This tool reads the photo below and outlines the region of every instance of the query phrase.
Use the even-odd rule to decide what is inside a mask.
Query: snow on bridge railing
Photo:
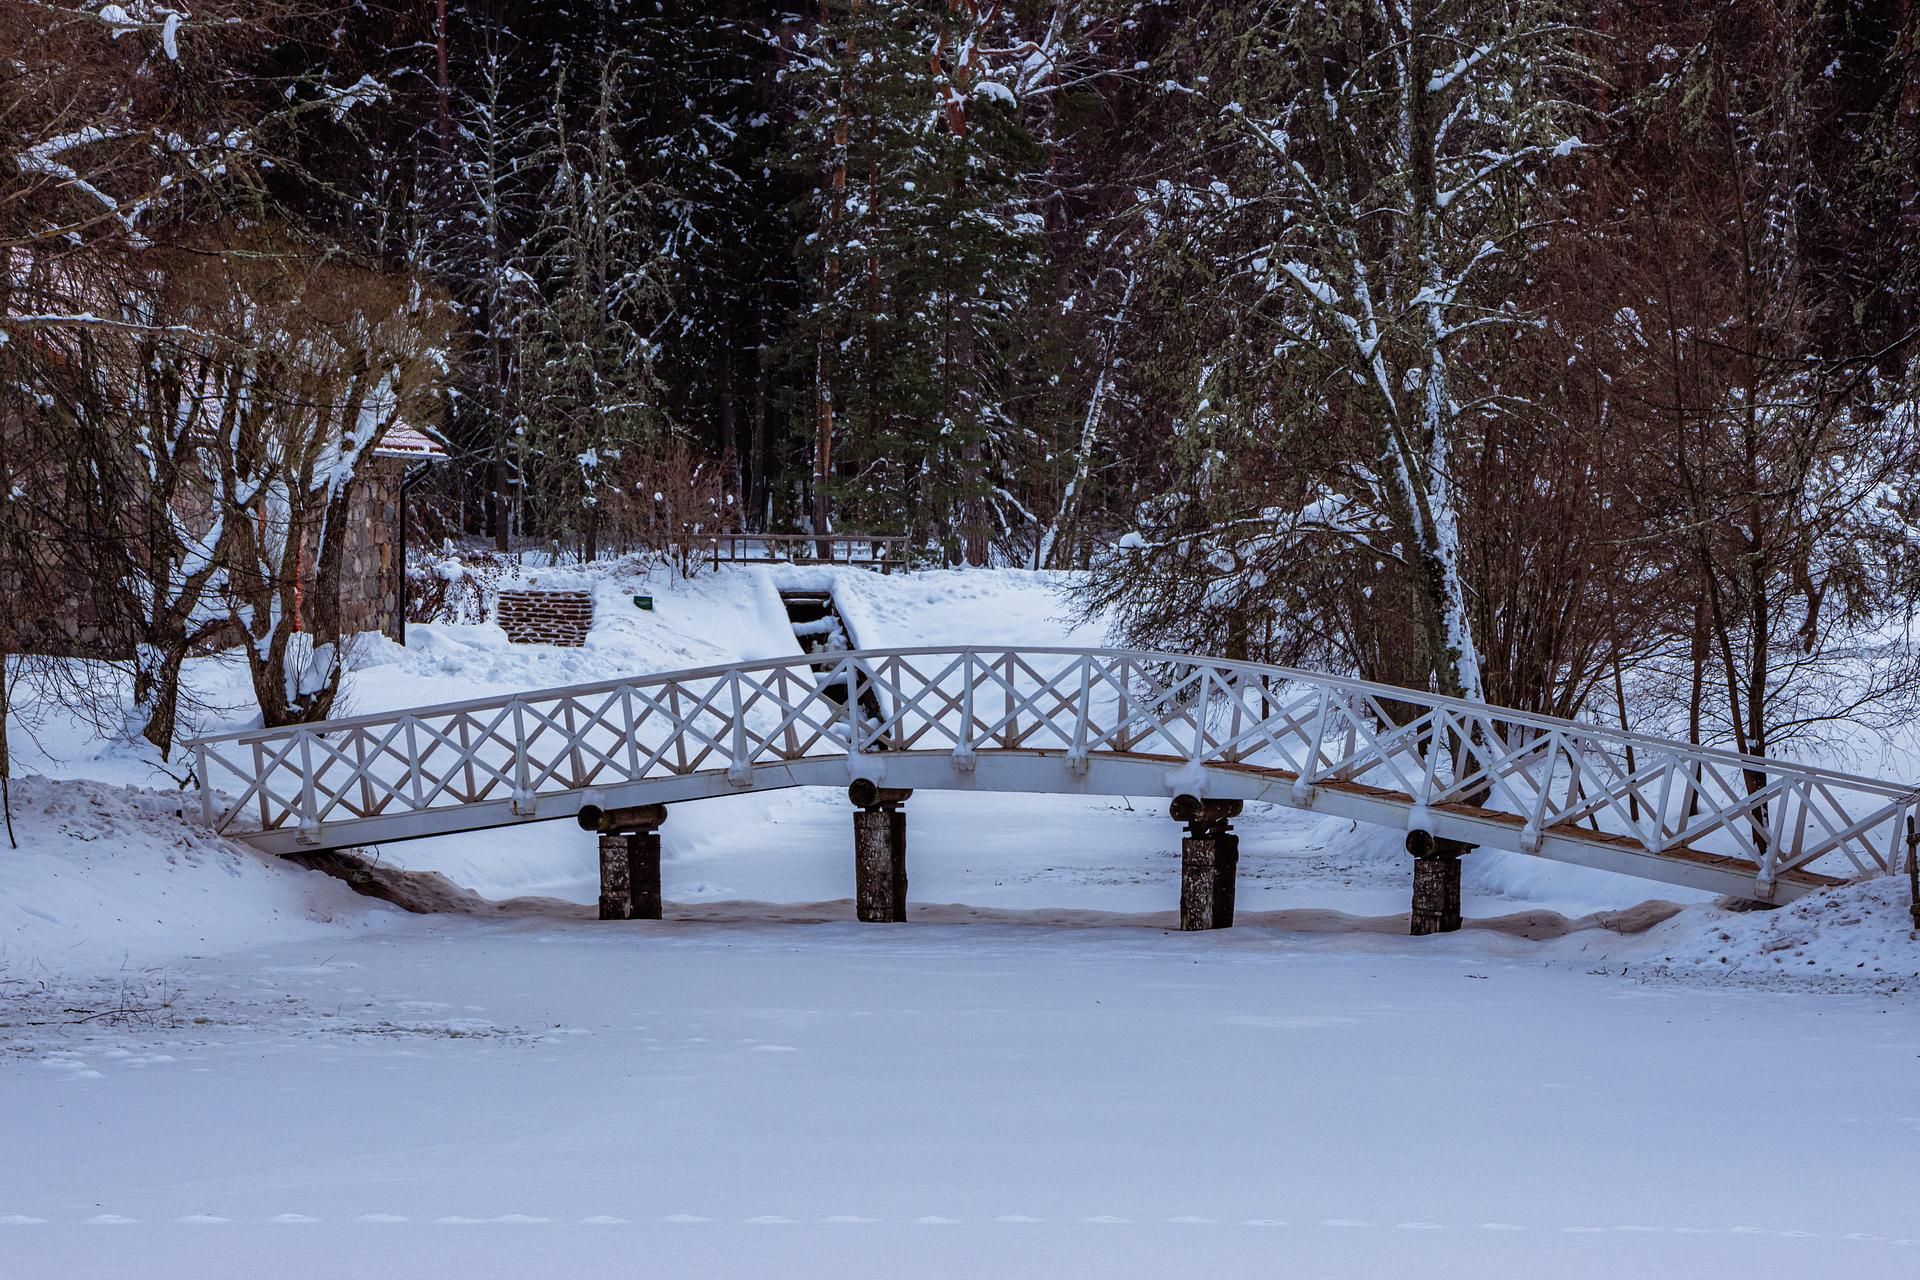
[[[1909,786],[1355,680],[1256,664],[1135,651],[1058,648],[934,647],[775,658],[203,738],[193,743],[206,820],[220,830],[296,831],[301,843],[341,845],[370,823],[391,839],[458,828],[435,816],[477,805],[505,805],[502,822],[535,816],[542,798],[709,773],[746,788],[765,767],[844,756],[853,775],[879,766],[879,752],[944,752],[962,773],[984,752],[1053,757],[1080,776],[1094,757],[1166,761],[1169,784],[1204,792],[1208,770],[1256,771],[1283,782],[1280,801],[1310,808],[1317,788],[1352,788],[1402,805],[1407,827],[1429,829],[1436,813],[1498,815],[1508,847],[1538,852],[1544,836],[1607,841],[1660,857],[1710,856],[1747,866],[1763,897],[1778,879],[1813,868],[1846,877],[1898,869],[1906,816],[1920,814],[1920,794]]]

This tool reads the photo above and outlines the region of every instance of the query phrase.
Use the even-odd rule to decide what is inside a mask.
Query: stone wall
[[[586,591],[500,590],[494,615],[512,643],[540,643],[567,646],[583,646],[594,616],[591,595]]]
[[[398,561],[400,483],[407,467],[407,458],[374,457],[368,461],[350,505],[350,517],[341,570],[341,602],[342,630],[348,634],[377,631],[398,639],[405,571]]]
[[[60,573],[49,542],[44,564],[18,565],[0,557],[0,607],[14,610],[4,629],[17,651],[91,659],[125,659],[132,656],[136,629],[129,619],[112,616],[112,607],[120,602],[119,592],[98,586],[78,575]],[[377,456],[367,461],[352,496],[340,581],[342,630],[347,634],[376,631],[398,639],[405,573],[399,562],[399,488],[410,459]],[[205,496],[197,493],[182,498],[182,518],[192,527],[204,527],[208,520]],[[28,581],[44,586],[52,578],[50,597],[25,608],[21,599]],[[310,575],[317,546],[311,546],[302,561],[304,575]],[[311,620],[310,598],[301,612]]]
[[[85,659],[124,660],[134,656],[135,629],[127,619],[116,616],[108,605],[116,598],[113,592],[101,591],[81,577],[51,571],[45,566],[35,566],[31,580],[41,583],[52,576],[52,599],[25,600],[25,582],[30,579],[18,568],[0,561],[0,607],[10,613],[0,631],[14,651]]]

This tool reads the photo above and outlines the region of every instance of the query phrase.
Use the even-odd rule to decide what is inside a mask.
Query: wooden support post
[[[868,780],[858,780],[849,786],[849,797],[858,807],[853,816],[855,852],[856,915],[861,922],[906,922],[907,886],[906,857],[906,816],[901,806],[912,793],[907,789],[882,788]]]
[[[576,820],[582,829],[598,832],[601,879],[599,917],[604,920],[661,919],[663,914],[660,825],[667,819],[664,804],[608,811],[589,804],[580,809]]]
[[[1414,866],[1410,935],[1416,936],[1457,931],[1462,925],[1460,857],[1475,847],[1462,841],[1434,836],[1427,832],[1415,830],[1408,833],[1405,846],[1415,859]]]
[[[1174,819],[1187,824],[1188,831],[1182,842],[1180,929],[1192,931],[1231,927],[1233,923],[1239,850],[1238,839],[1229,822],[1243,810],[1239,800],[1203,800],[1187,794],[1173,799],[1169,812]]]
[[[1910,902],[1909,911],[1915,929],[1920,931],[1920,827],[1913,816],[1909,816],[1906,821],[1907,866],[1910,888]]]

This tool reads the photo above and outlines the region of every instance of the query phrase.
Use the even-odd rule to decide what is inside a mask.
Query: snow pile
[[[510,643],[496,623],[410,625],[405,648],[375,634],[358,637],[342,693],[352,715],[549,687],[799,653],[770,569],[756,567],[728,568],[685,579],[629,561],[611,565],[531,571],[498,580],[498,587],[588,591],[594,599],[594,620],[584,648]],[[654,608],[642,610],[633,599],[650,595]]]
[[[212,954],[310,935],[341,924],[366,925],[389,912],[328,878],[212,835],[185,808],[193,802],[178,792],[28,777],[11,782],[17,849],[0,848],[0,974],[15,980],[42,973],[81,972],[167,961],[191,954]]]
[[[1683,904],[1711,903],[1717,896],[1709,892],[1561,862],[1539,856],[1482,848],[1462,859],[1462,883],[1470,914],[1474,898],[1493,895],[1523,902],[1552,902],[1557,910],[1570,915],[1620,911],[1656,898]],[[1397,852],[1401,847],[1401,833],[1377,828]]]
[[[1733,911],[1714,907],[1694,907],[1648,933],[1641,941],[1651,954],[1638,957],[1668,976],[1770,986],[1869,988],[1889,992],[1920,987],[1920,935],[1909,913],[1909,888],[1903,876],[1883,876],[1808,896],[1778,910]]]
[[[1073,601],[1066,591],[1074,579],[1069,573],[1014,570],[949,570],[883,575],[865,571],[786,570],[791,585],[830,585],[837,604],[860,645],[869,648],[962,645],[1103,645],[1108,641],[1104,624],[1078,622]]]

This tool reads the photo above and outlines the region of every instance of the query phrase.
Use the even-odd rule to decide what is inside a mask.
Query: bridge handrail
[[[1858,875],[1897,868],[1906,818],[1920,818],[1920,787],[1367,682],[1262,664],[1128,649],[960,644],[789,655],[563,686],[192,740],[204,819],[218,830],[256,812],[263,846],[417,836],[545,816],[596,795],[628,804],[750,787],[770,769],[788,786],[823,778],[822,767],[842,755],[847,778],[885,772],[891,759],[927,786],[958,785],[983,768],[995,789],[1137,793],[1140,785],[1209,794],[1208,788],[1499,846],[1768,897],[1785,876],[1796,893],[1834,879],[1815,864]],[[241,784],[237,796],[216,801],[213,769]],[[927,771],[943,755],[952,774]]]
[[[1355,678],[1250,662],[1128,649],[1011,645],[962,645],[848,650],[831,654],[833,663],[871,664],[885,659],[1007,654],[1129,660],[1148,666],[1186,664],[1257,675],[1315,687],[1329,687],[1359,696],[1412,704],[1552,732],[1576,732],[1580,737],[1637,749],[1679,753],[1691,759],[1827,781],[1895,799],[1920,800],[1920,784],[1903,784],[1815,765],[1705,746],[1590,722],[1570,720]],[[301,733],[323,733],[388,724],[403,719],[507,708],[515,703],[607,693],[623,689],[688,682],[795,666],[821,667],[828,656],[815,654],[778,656],[538,689],[285,726],[257,728],[190,738],[185,745],[191,750],[219,744],[248,744],[274,740]]]

